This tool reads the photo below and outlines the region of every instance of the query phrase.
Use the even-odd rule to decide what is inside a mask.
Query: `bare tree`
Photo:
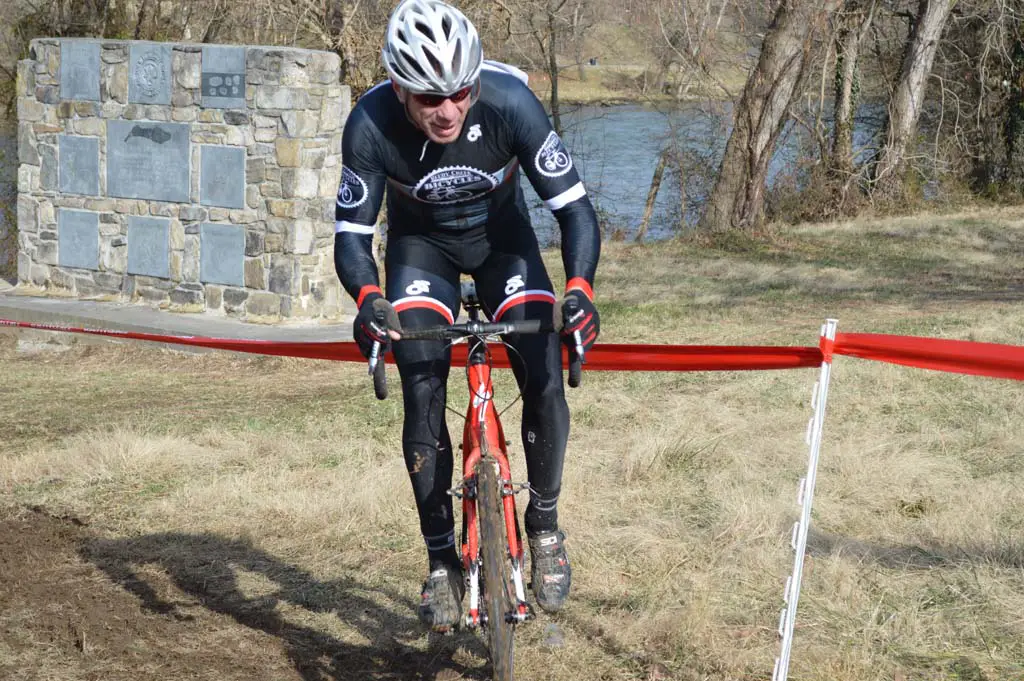
[[[653,85],[658,92],[665,90],[665,80],[675,67],[679,69],[679,75],[674,84],[675,95],[679,100],[686,96],[694,85],[702,80],[713,83],[727,98],[733,96],[726,85],[717,79],[718,72],[724,64],[726,36],[720,34],[726,21],[733,0],[670,0],[652,5],[653,22],[657,34],[650,36],[658,62]],[[735,53],[727,58],[735,61]]]
[[[544,70],[550,81],[549,107],[553,126],[559,136],[563,134],[561,101],[559,95],[559,82],[562,69],[567,66],[560,63],[559,56],[572,55],[573,63],[567,65],[583,72],[583,43],[586,32],[593,25],[592,0],[524,0],[513,5],[499,4],[508,15],[508,40],[514,54],[530,67]]]
[[[854,121],[860,87],[860,71],[859,66],[861,47],[865,40],[872,22],[876,7],[876,0],[853,0],[836,15],[836,34],[835,38],[836,54],[834,121],[828,168],[829,174],[841,187],[842,196],[838,197],[841,202],[849,189],[851,180],[854,176],[854,158],[853,143]]]
[[[941,88],[943,130],[936,131],[945,141],[945,146],[960,162],[949,161],[950,170],[964,177],[973,190],[989,197],[1009,193],[1018,197],[1024,194],[1024,185],[1021,164],[1024,160],[1020,128],[1021,106],[1021,71],[1024,66],[1024,47],[1021,42],[1024,25],[1024,6],[1009,0],[962,0],[952,11],[933,66],[932,81]]]
[[[999,83],[1008,89],[1007,115],[1005,122],[1005,137],[1007,149],[1006,168],[1006,181],[1010,188],[1019,195],[1024,196],[1024,24],[1018,15],[1014,32],[1015,36],[1007,76]]]
[[[764,216],[764,197],[768,167],[794,98],[798,94],[806,73],[817,35],[827,25],[827,21],[842,0],[783,0],[777,10],[764,40],[758,62],[748,79],[734,114],[734,127],[727,143],[718,178],[699,226],[702,231],[722,231],[734,228],[747,229],[759,226]]]
[[[893,197],[899,194],[904,187],[903,172],[906,168],[908,149],[914,135],[924,103],[925,89],[942,33],[955,0],[919,0],[918,8],[910,38],[907,43],[900,70],[889,105],[883,144],[873,170],[873,195],[885,197]]]

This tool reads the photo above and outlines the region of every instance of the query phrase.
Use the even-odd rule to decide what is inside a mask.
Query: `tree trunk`
[[[577,64],[578,74],[580,82],[585,82],[587,78],[584,55],[583,51],[584,47],[583,34],[584,30],[583,21],[583,11],[584,7],[582,2],[576,2],[573,10],[572,29],[572,33],[574,44],[574,53]]]
[[[1024,40],[1019,40],[1014,45],[1011,71],[1013,80],[1010,84],[1010,89],[1005,127],[1006,151],[1006,181],[1010,189],[1019,194],[1024,195]]]
[[[757,66],[748,78],[734,116],[734,127],[726,146],[718,177],[699,227],[703,231],[723,231],[733,228],[748,229],[758,227],[764,218],[764,197],[768,168],[776,143],[786,121],[789,109],[803,79],[814,39],[830,15],[840,4],[842,0],[784,0],[780,5],[765,36]]]
[[[139,7],[138,15],[134,32],[134,40],[141,40],[144,36],[144,29],[149,17],[149,12],[152,0],[142,0]]]
[[[557,29],[555,11],[551,0],[549,0],[547,16],[548,42],[548,71],[551,83],[550,100],[551,117],[554,130],[560,137],[563,133],[560,116],[560,104],[558,94],[558,69],[556,49],[556,43]]]
[[[928,79],[943,30],[955,0],[919,0],[916,22],[905,49],[900,72],[888,110],[888,116],[885,127],[884,146],[881,150],[873,171],[874,193],[879,196],[892,198],[898,196],[902,190],[908,148],[916,132]]]
[[[653,176],[640,226],[634,240],[639,243],[642,242],[646,234],[652,214],[657,194],[661,184],[663,175],[668,159],[669,150],[665,149],[661,153]]]
[[[355,69],[356,63],[355,51],[352,46],[352,33],[349,29],[348,23],[350,18],[346,4],[343,0],[332,0],[325,8],[325,17],[324,24],[329,35],[334,42],[334,52],[341,58],[340,77],[340,82],[344,83],[348,81],[349,74]]]
[[[836,48],[837,56],[835,90],[834,122],[829,164],[829,174],[844,186],[844,195],[854,171],[853,144],[854,118],[859,93],[858,64],[860,47],[871,25],[875,7],[875,0],[870,0],[867,7],[854,5],[841,19],[841,25],[836,38]]]

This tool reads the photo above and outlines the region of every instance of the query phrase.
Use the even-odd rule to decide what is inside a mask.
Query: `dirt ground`
[[[451,657],[452,640],[440,646],[448,654],[404,650],[398,642],[375,640],[374,622],[378,617],[371,604],[364,608],[366,646],[343,643],[319,632],[290,623],[275,613],[277,599],[253,600],[230,588],[231,569],[204,561],[203,535],[147,537],[136,540],[106,539],[79,518],[54,516],[42,508],[0,510],[0,677],[10,681],[35,680],[141,681],[147,679],[273,680],[426,679],[433,681],[481,677],[482,670],[461,670]],[[267,557],[239,542],[236,558],[273,573],[284,568],[264,562]]]

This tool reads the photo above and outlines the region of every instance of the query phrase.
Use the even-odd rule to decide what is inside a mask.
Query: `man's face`
[[[441,144],[447,144],[458,139],[469,109],[472,104],[472,85],[449,96],[425,94],[414,94],[396,87],[399,99],[404,103],[408,115],[413,124],[425,133],[429,140]]]

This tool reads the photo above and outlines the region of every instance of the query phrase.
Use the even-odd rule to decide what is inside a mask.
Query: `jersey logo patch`
[[[525,283],[523,280],[523,275],[518,274],[508,278],[504,291],[507,296],[510,296],[520,289],[525,288]]]
[[[482,136],[482,132],[479,124],[475,124],[470,127],[467,136],[468,141],[473,142],[477,140]]]
[[[342,208],[349,209],[357,207],[366,201],[368,194],[368,190],[365,183],[360,176],[343,164],[341,182],[337,198],[337,204]]]
[[[436,169],[421,179],[413,190],[413,196],[421,201],[440,204],[451,204],[479,197],[493,190],[498,184],[494,177],[480,170],[464,166],[450,166]]]
[[[426,280],[414,280],[411,284],[406,287],[406,293],[411,296],[418,296],[430,292],[430,282]]]
[[[562,141],[555,132],[551,131],[535,156],[535,168],[543,175],[549,177],[559,177],[569,172],[573,165],[572,160]]]

